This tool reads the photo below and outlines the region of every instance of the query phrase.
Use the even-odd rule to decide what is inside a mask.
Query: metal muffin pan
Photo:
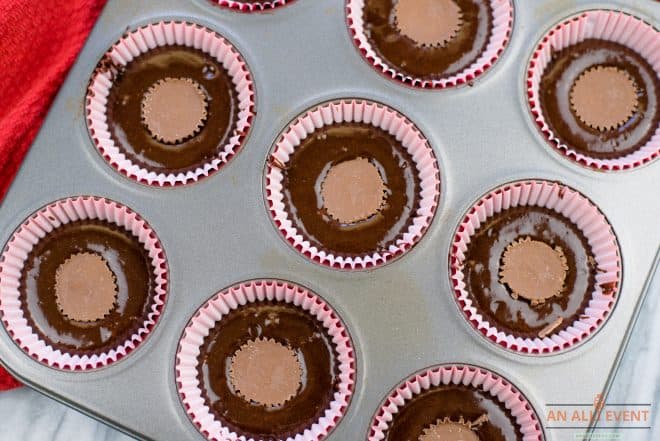
[[[240,14],[201,0],[161,0],[149,2],[110,0],[58,96],[0,210],[0,244],[5,244],[17,226],[33,212],[54,200],[73,195],[96,195],[110,198],[133,208],[154,228],[162,242],[170,268],[169,297],[163,315],[149,338],[131,355],[107,368],[81,373],[56,371],[29,358],[11,339],[3,327],[0,333],[0,357],[7,368],[28,385],[138,438],[164,440],[203,439],[183,410],[174,382],[175,353],[181,333],[195,310],[216,292],[239,281],[257,278],[277,278],[302,284],[326,300],[340,315],[352,336],[357,358],[356,388],[348,412],[328,439],[332,441],[365,440],[372,418],[389,391],[410,374],[432,365],[455,362],[487,367],[511,381],[528,398],[543,423],[548,403],[591,403],[595,394],[607,391],[654,266],[660,238],[659,160],[628,172],[604,173],[581,167],[558,154],[543,139],[530,116],[525,96],[525,74],[529,58],[541,36],[559,21],[584,9],[608,8],[625,10],[658,26],[660,3],[649,0],[599,2],[589,1],[515,1],[514,29],[509,45],[495,66],[470,86],[440,91],[414,90],[385,78],[364,61],[354,46],[346,26],[343,0],[299,0],[268,13]],[[470,326],[456,306],[448,272],[448,255],[454,231],[468,209],[487,191],[510,181],[528,178],[555,179],[582,192],[599,206],[613,226],[622,251],[623,281],[617,304],[606,323],[585,343],[557,355],[533,356],[514,354],[489,342]],[[380,268],[361,272],[336,271],[310,262],[287,244],[273,225],[264,202],[263,172],[267,155],[280,132],[301,112],[325,100],[354,97],[372,99],[393,107],[412,120],[427,137],[439,161],[442,181],[440,203],[430,228],[420,242],[404,256]],[[129,28],[163,19],[191,20],[214,29],[235,44],[250,67],[256,87],[256,117],[242,151],[218,173],[194,185],[165,189],[143,186],[120,175],[101,158],[90,139],[84,119],[84,97],[90,76],[102,54]],[[546,440],[572,439],[565,431],[545,430]]]

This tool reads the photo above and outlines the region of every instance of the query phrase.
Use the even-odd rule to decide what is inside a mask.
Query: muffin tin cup
[[[656,127],[655,133],[645,145],[630,154],[617,158],[596,158],[577,151],[557,138],[544,117],[540,102],[540,85],[544,70],[551,61],[553,52],[558,51],[591,38],[615,42],[625,46],[641,55],[653,68],[660,79],[660,46],[658,42],[660,32],[651,25],[638,18],[622,12],[607,10],[591,10],[572,17],[554,27],[540,42],[532,55],[527,74],[527,87],[528,101],[534,120],[542,133],[552,146],[566,157],[587,167],[605,171],[614,171],[634,168],[649,162],[660,156],[660,126]]]
[[[433,80],[416,77],[399,71],[380,56],[370,42],[364,30],[363,10],[366,0],[346,0],[346,11],[347,23],[355,44],[362,55],[367,61],[386,76],[410,86],[431,89],[443,89],[466,84],[474,80],[488,70],[497,60],[505,49],[511,34],[513,23],[513,5],[511,0],[490,0],[493,15],[492,18],[492,28],[490,38],[484,50],[474,63],[457,73],[447,77]]]
[[[88,129],[95,146],[106,161],[114,168],[124,175],[136,181],[153,186],[176,186],[195,182],[216,172],[232,158],[240,149],[246,137],[255,114],[255,102],[253,81],[245,61],[231,43],[214,31],[197,24],[185,22],[161,21],[143,26],[125,35],[108,50],[91,78],[86,97],[86,113]],[[213,57],[225,67],[232,81],[238,102],[238,114],[235,128],[215,158],[191,171],[174,173],[167,173],[150,170],[132,162],[115,143],[109,131],[107,109],[107,100],[113,85],[112,71],[106,68],[101,68],[105,63],[120,68],[130,63],[133,59],[158,47],[164,47],[174,45],[181,45],[199,50]]]
[[[528,401],[512,384],[495,374],[485,369],[468,365],[454,364],[429,368],[425,371],[411,376],[399,385],[385,400],[373,419],[367,441],[379,441],[385,439],[386,433],[394,417],[407,401],[427,390],[442,385],[461,385],[474,387],[494,397],[507,408],[515,419],[524,441],[540,441],[544,439],[543,433],[537,415]]]
[[[94,197],[83,196],[59,200],[43,208],[28,218],[14,233],[8,242],[0,260],[0,315],[6,329],[16,344],[33,358],[44,364],[57,369],[75,371],[83,371],[107,366],[121,359],[137,348],[154,328],[163,310],[166,301],[168,282],[167,262],[159,239],[149,225],[137,214],[129,208],[108,199]],[[54,348],[40,337],[30,326],[24,315],[19,290],[22,269],[32,249],[44,236],[62,226],[80,220],[98,220],[108,222],[124,229],[135,237],[144,247],[148,254],[153,271],[152,277],[155,285],[153,298],[149,306],[149,312],[139,329],[128,339],[108,352],[92,355],[73,354]]]
[[[333,400],[328,406],[323,416],[303,432],[287,438],[286,441],[319,441],[325,438],[340,421],[347,409],[353,392],[355,380],[355,358],[351,339],[341,320],[329,305],[319,297],[306,289],[292,283],[276,280],[257,280],[237,284],[218,293],[204,304],[195,314],[186,327],[180,340],[176,357],[176,384],[182,402],[189,417],[195,425],[208,439],[221,441],[230,440],[253,441],[230,430],[214,417],[203,397],[198,376],[198,357],[205,338],[218,321],[231,311],[249,303],[268,301],[283,302],[294,305],[306,311],[323,324],[332,340],[337,356],[339,375],[339,384]]]
[[[247,13],[263,11],[284,6],[292,2],[294,0],[279,0],[265,1],[253,3],[249,3],[233,0],[207,0],[220,6],[242,12]]]
[[[475,328],[490,340],[510,350],[528,354],[544,354],[557,352],[571,347],[588,338],[602,325],[615,305],[621,282],[621,261],[618,243],[610,224],[600,210],[588,199],[578,192],[560,183],[548,181],[519,181],[493,190],[475,204],[458,227],[451,247],[450,264],[451,279],[456,299],[464,315]],[[503,332],[487,321],[473,304],[466,289],[464,272],[465,253],[473,235],[488,218],[507,209],[522,206],[545,207],[566,217],[583,233],[591,248],[597,268],[593,291],[588,305],[577,320],[564,330],[552,333],[543,338],[523,338]]]
[[[395,137],[406,149],[415,163],[420,183],[420,200],[416,215],[403,235],[385,251],[362,256],[340,256],[318,248],[310,243],[298,230],[291,221],[284,202],[283,174],[281,169],[269,162],[266,172],[266,197],[269,210],[277,228],[287,241],[298,251],[316,263],[343,270],[362,270],[382,265],[410,249],[421,239],[431,222],[438,204],[440,184],[439,168],[432,149],[423,135],[407,118],[385,105],[365,100],[339,100],[314,107],[295,120],[280,137],[274,147],[270,157],[286,165],[291,155],[304,139],[321,127],[339,123],[355,122],[368,124],[381,129]]]

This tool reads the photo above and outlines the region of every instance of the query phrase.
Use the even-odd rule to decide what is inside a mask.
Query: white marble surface
[[[624,430],[614,439],[620,441],[635,441],[660,440],[660,364],[660,319],[660,277],[656,277],[644,306],[615,383],[608,399],[609,403],[652,403],[650,425],[652,430]],[[27,388],[22,388],[11,392],[0,393],[0,441],[128,441],[130,438],[114,430]],[[555,441],[575,440],[572,433],[555,434]]]

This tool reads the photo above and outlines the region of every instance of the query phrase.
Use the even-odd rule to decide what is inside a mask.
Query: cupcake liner
[[[660,79],[660,32],[651,25],[638,18],[622,12],[607,10],[593,10],[583,12],[559,24],[546,34],[534,51],[529,66],[527,76],[528,100],[532,115],[541,132],[553,147],[565,156],[585,166],[600,170],[609,171],[629,169],[642,165],[660,156],[660,126],[657,127],[653,136],[646,144],[634,152],[619,158],[602,159],[589,156],[573,149],[557,138],[546,121],[540,105],[540,84],[544,70],[552,59],[552,53],[591,38],[615,42],[625,46],[638,53],[648,61]]]
[[[263,11],[280,7],[293,2],[293,0],[278,0],[264,1],[256,3],[249,3],[233,0],[209,0],[213,3],[223,7],[246,13]]]
[[[316,263],[335,268],[350,270],[361,270],[382,265],[407,251],[419,241],[432,221],[438,203],[440,183],[439,168],[433,151],[424,137],[408,119],[391,108],[375,102],[360,100],[338,100],[315,107],[301,115],[289,126],[276,143],[270,157],[284,165],[288,162],[291,155],[304,139],[319,128],[337,123],[352,122],[369,124],[391,134],[405,147],[415,163],[420,182],[420,201],[416,215],[408,229],[388,250],[364,256],[338,256],[314,246],[299,232],[290,219],[284,203],[283,184],[283,174],[280,168],[269,163],[266,172],[266,197],[269,210],[276,226],[287,241],[298,251]]]
[[[323,324],[331,338],[339,361],[338,367],[340,383],[332,401],[323,415],[308,429],[292,437],[288,437],[285,441],[319,441],[325,438],[339,422],[345,413],[350,401],[354,387],[355,363],[354,352],[348,332],[337,315],[327,303],[306,289],[292,283],[274,280],[258,280],[240,283],[218,293],[203,305],[195,314],[186,327],[180,341],[176,357],[176,384],[183,404],[189,417],[198,429],[210,440],[220,441],[229,440],[254,441],[234,432],[215,419],[203,397],[197,370],[197,358],[204,340],[216,323],[226,314],[248,303],[267,301],[275,301],[289,303],[307,311]]]
[[[570,347],[584,340],[592,334],[602,325],[614,306],[619,291],[621,274],[621,263],[618,242],[610,225],[600,210],[588,199],[580,193],[564,185],[549,181],[519,181],[493,190],[477,202],[470,210],[456,231],[450,254],[451,279],[457,301],[464,315],[474,327],[490,340],[510,350],[531,354],[542,354],[556,352]],[[550,333],[543,338],[524,338],[512,335],[498,329],[484,318],[473,304],[466,290],[465,277],[463,271],[466,251],[473,235],[488,218],[507,209],[521,206],[535,206],[548,208],[564,216],[576,225],[582,232],[590,245],[598,270],[595,275],[594,288],[588,305],[578,319],[564,330]]]
[[[423,392],[439,385],[458,385],[471,386],[491,395],[504,405],[514,417],[523,437],[523,441],[540,441],[544,439],[543,433],[537,416],[531,405],[523,395],[510,383],[496,374],[482,368],[467,365],[458,364],[433,367],[420,373],[413,375],[400,384],[385,400],[383,404],[373,419],[367,441],[378,441],[383,440],[394,416],[405,403]]]
[[[378,55],[368,39],[364,29],[363,10],[366,0],[347,0],[346,7],[347,22],[355,44],[365,59],[386,76],[403,83],[415,87],[433,89],[440,89],[458,86],[474,80],[490,68],[497,60],[504,50],[509,40],[513,23],[513,3],[509,0],[490,0],[493,16],[493,23],[490,38],[483,52],[474,63],[460,72],[445,78],[431,80],[415,77],[398,71],[396,67],[390,65]]]
[[[127,355],[141,344],[157,323],[165,304],[167,294],[168,276],[166,259],[158,237],[148,224],[137,214],[129,208],[108,199],[88,196],[80,196],[57,201],[43,208],[31,216],[17,229],[9,240],[0,259],[0,315],[5,328],[17,345],[33,358],[49,366],[62,370],[81,371],[103,367],[111,364]],[[126,341],[109,351],[101,354],[89,355],[70,354],[54,348],[40,337],[30,326],[24,315],[20,299],[19,288],[22,269],[29,254],[36,244],[47,234],[61,226],[79,220],[101,220],[121,227],[136,237],[148,253],[153,271],[153,279],[156,284],[148,315],[140,328]]]
[[[216,172],[236,154],[244,142],[255,114],[254,89],[251,75],[244,60],[231,43],[214,31],[193,23],[162,21],[143,26],[125,35],[108,50],[91,78],[86,97],[86,109],[87,123],[91,138],[104,159],[123,175],[142,183],[155,186],[175,186],[195,182]],[[135,58],[157,47],[171,46],[182,45],[200,50],[213,57],[224,66],[232,80],[238,101],[238,112],[236,126],[225,145],[217,157],[194,170],[176,173],[166,173],[149,170],[134,163],[123,154],[110,135],[107,119],[107,99],[113,84],[111,70],[99,68],[108,63],[115,67],[125,66]]]

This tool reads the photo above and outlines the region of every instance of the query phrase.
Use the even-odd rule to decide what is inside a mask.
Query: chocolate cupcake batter
[[[364,29],[373,48],[386,63],[402,73],[419,78],[431,80],[439,79],[453,75],[472,65],[486,48],[492,31],[492,9],[488,0],[452,0],[453,5],[448,9],[454,19],[435,21],[434,26],[444,25],[448,28],[440,32],[422,32],[421,29],[431,27],[432,14],[412,14],[410,10],[414,7],[422,7],[425,2],[415,2],[420,4],[414,6],[410,0],[366,0],[363,11]],[[416,25],[412,20],[422,20]]]
[[[540,85],[540,104],[545,118],[555,136],[564,144],[586,155],[597,158],[615,158],[625,156],[637,150],[648,142],[655,132],[660,122],[660,112],[657,107],[660,100],[660,82],[652,66],[638,53],[618,43],[595,39],[588,39],[552,54],[552,60],[544,71]],[[636,101],[626,100],[621,104],[627,107],[616,114],[625,117],[623,124],[618,121],[610,126],[595,124],[577,112],[584,112],[584,105],[578,105],[589,100],[582,98],[576,107],[575,99],[576,85],[580,93],[582,88],[581,76],[598,72],[612,72],[617,71],[631,79],[636,90]],[[594,105],[602,97],[593,97]],[[599,94],[605,94],[609,91],[601,90]]]
[[[287,303],[266,301],[247,304],[231,311],[220,320],[204,340],[198,359],[198,373],[203,395],[214,416],[231,430],[248,438],[263,439],[282,439],[303,432],[323,415],[331,402],[339,382],[338,363],[331,339],[322,323],[305,310]],[[272,341],[295,353],[301,372],[297,393],[282,404],[276,405],[271,402],[265,404],[246,399],[246,395],[234,389],[236,377],[248,374],[245,370],[235,363],[234,356],[242,357],[241,351],[259,341]],[[234,369],[242,369],[239,373]]]
[[[109,128],[113,141],[129,160],[142,167],[156,172],[175,173],[193,170],[217,157],[235,129],[238,116],[238,102],[230,76],[221,63],[209,55],[196,49],[182,46],[170,46],[154,49],[137,57],[119,71],[115,67],[107,68],[116,73],[108,99],[107,111]],[[143,105],[168,101],[164,98],[144,100],[161,89],[166,78],[169,84],[174,80],[182,84],[193,84],[195,89],[204,94],[202,104],[197,104],[189,98],[186,105],[196,106],[195,112],[200,114],[199,125],[191,130],[182,130],[180,136],[176,133],[154,133],[153,117],[143,114]],[[161,108],[160,112],[173,112],[177,109]],[[155,115],[160,110],[149,107],[149,111]],[[200,105],[205,114],[200,113]]]
[[[150,304],[154,294],[155,284],[152,278],[152,268],[146,251],[136,238],[121,228],[102,221],[78,221],[61,226],[41,239],[28,256],[21,276],[19,289],[22,308],[30,326],[45,341],[56,349],[79,355],[91,355],[106,352],[127,340],[142,326],[150,309]],[[85,321],[66,316],[58,304],[56,291],[58,272],[61,279],[63,269],[73,256],[98,255],[113,274],[116,291],[116,297],[112,306],[103,311],[102,318],[94,320],[88,311],[79,315]],[[92,274],[80,274],[81,278],[95,276]]]
[[[490,395],[475,388],[461,385],[441,385],[430,389],[421,393],[405,403],[393,417],[388,429],[385,433],[385,441],[412,441],[441,439],[444,441],[448,438],[433,438],[434,432],[441,432],[442,423],[446,424],[463,422],[462,426],[467,433],[465,438],[457,438],[468,440],[468,436],[474,434],[478,440],[499,441],[523,440],[523,436],[510,411],[501,403]]]
[[[554,326],[553,332],[557,332],[570,326],[582,313],[587,306],[594,288],[596,267],[592,251],[584,235],[570,220],[550,209],[540,207],[526,206],[508,209],[486,220],[472,238],[466,253],[464,270],[466,289],[475,306],[489,323],[502,331],[525,338],[535,338],[548,327]],[[512,294],[511,288],[501,281],[499,274],[502,267],[502,260],[507,248],[522,239],[542,242],[552,249],[561,249],[567,269],[563,279],[563,288],[556,296],[545,299],[542,303],[536,303]]]
[[[366,124],[344,123],[322,127],[306,138],[290,157],[284,171],[285,204],[294,224],[302,235],[316,246],[339,255],[369,254],[386,249],[398,239],[407,229],[415,215],[419,202],[418,194],[420,186],[414,161],[403,146],[391,135],[380,129]],[[376,168],[382,179],[385,189],[385,198],[377,212],[365,219],[350,223],[341,223],[324,207],[323,184],[330,170],[339,163],[360,160],[368,160],[370,165]]]

